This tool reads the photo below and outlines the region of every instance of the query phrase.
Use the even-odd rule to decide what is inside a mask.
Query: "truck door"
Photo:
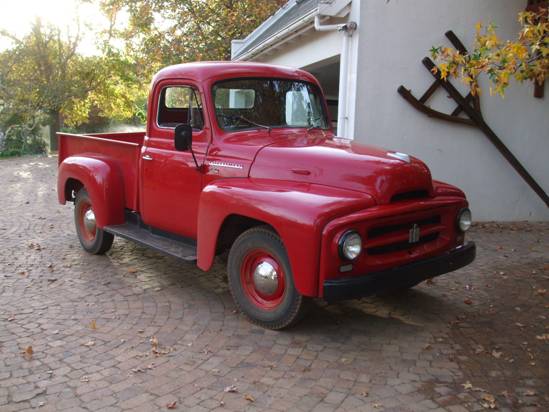
[[[166,81],[157,85],[152,104],[153,110],[149,112],[148,134],[142,150],[141,167],[141,189],[140,194],[141,216],[144,223],[157,229],[195,239],[197,231],[198,203],[202,187],[202,174],[197,171],[191,153],[176,151],[174,144],[174,129],[176,125],[184,123],[193,126],[193,149],[199,162],[203,161],[210,135],[210,129],[205,127],[203,109],[200,94],[197,88],[188,83],[173,81]]]

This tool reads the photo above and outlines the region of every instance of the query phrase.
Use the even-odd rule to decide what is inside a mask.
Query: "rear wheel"
[[[83,249],[92,254],[104,254],[111,248],[114,238],[112,234],[108,233],[97,227],[96,222],[95,215],[90,198],[86,190],[83,188],[76,194],[74,214],[75,224],[78,237]]]
[[[279,236],[267,227],[257,227],[248,230],[239,236],[231,247],[228,262],[228,274],[230,291],[239,309],[253,322],[263,327],[271,329],[281,329],[291,326],[300,320],[303,314],[304,306],[304,297],[299,294],[294,285],[292,272],[285,248]]]

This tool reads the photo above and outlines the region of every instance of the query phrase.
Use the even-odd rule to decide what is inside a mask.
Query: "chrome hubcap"
[[[278,287],[278,280],[279,276],[273,265],[267,262],[261,262],[256,268],[253,275],[253,279],[255,286],[256,290],[263,294],[267,295],[271,295],[275,293]]]
[[[84,217],[84,225],[89,232],[95,232],[96,228],[96,220],[95,215],[92,209],[89,209],[85,212]]]

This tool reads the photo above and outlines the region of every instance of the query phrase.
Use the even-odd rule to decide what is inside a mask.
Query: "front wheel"
[[[257,227],[248,230],[239,236],[233,244],[229,253],[228,266],[228,274],[229,288],[237,306],[251,321],[263,327],[276,330],[285,328],[293,325],[301,319],[304,307],[304,297],[299,294],[294,285],[292,272],[285,248],[279,236],[267,227]]]
[[[111,248],[114,238],[112,234],[108,233],[97,227],[96,222],[95,215],[90,198],[86,190],[83,188],[76,194],[74,214],[75,224],[78,237],[83,249],[92,254],[104,254]]]

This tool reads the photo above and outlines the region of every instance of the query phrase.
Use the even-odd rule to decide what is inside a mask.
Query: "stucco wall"
[[[341,36],[336,32],[321,32],[309,31],[297,38],[293,42],[283,44],[281,48],[272,51],[268,54],[263,54],[254,59],[254,61],[283,65],[293,67],[304,67],[333,57],[339,55],[341,48]]]
[[[355,140],[413,154],[424,160],[430,168],[435,178],[457,185],[466,191],[476,220],[549,220],[549,211],[543,203],[479,130],[429,118],[414,109],[397,94],[398,85],[403,84],[419,97],[432,82],[432,78],[420,62],[432,45],[449,44],[443,35],[451,28],[468,48],[472,44],[475,22],[495,22],[502,38],[513,38],[519,29],[516,20],[517,12],[525,7],[526,0],[389,0],[361,0],[357,113],[355,124]],[[487,122],[535,178],[545,191],[549,192],[549,87],[546,87],[546,98],[534,99],[532,85],[511,85],[505,99],[489,95],[487,86],[482,99],[482,111]],[[455,105],[440,91],[430,103],[433,108],[451,111]]]

